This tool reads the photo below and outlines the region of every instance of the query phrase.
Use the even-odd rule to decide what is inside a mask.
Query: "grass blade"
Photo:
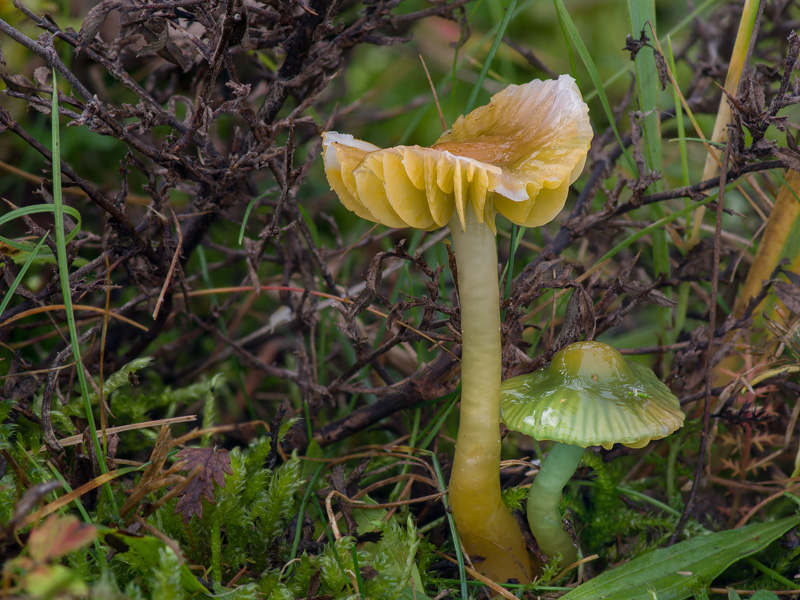
[[[658,173],[662,172],[662,144],[659,94],[661,83],[654,52],[649,48],[642,48],[634,57],[635,78],[639,107],[643,116],[640,124],[642,129],[644,161],[648,169]],[[654,0],[628,0],[628,10],[630,21],[630,36],[635,39],[648,30],[656,37],[656,15]],[[652,237],[653,256],[656,275],[669,276],[670,268],[667,237],[663,229],[654,230]],[[661,339],[665,339],[671,324],[671,310],[665,307],[658,308]],[[659,220],[665,216],[665,211],[661,204],[657,203],[650,206],[648,210],[652,219]],[[658,192],[663,190],[663,179],[658,179],[653,184],[653,189]]]
[[[447,494],[443,494],[442,501],[444,507],[454,545],[454,551],[456,555],[459,575],[460,584],[461,598],[465,599],[469,598],[467,588],[465,565],[461,548],[460,540],[451,511],[449,509],[449,504]],[[430,455],[436,475],[438,484],[441,490],[446,490],[444,479],[440,464],[434,452],[422,451]]]
[[[562,0],[553,0],[563,30],[566,32],[568,44],[574,45],[586,68],[592,81],[609,123],[621,148],[628,164],[633,173],[639,173],[636,164],[623,143],[615,122],[614,115],[604,89],[602,81],[589,51],[583,41]]]
[[[64,207],[61,186],[59,116],[57,84],[55,68],[52,72],[53,87],[51,112],[52,122],[52,145],[53,207],[58,269],[73,354],[76,364],[76,369],[84,403],[84,409],[98,462],[102,475],[107,474],[108,470],[97,433],[85,372],[83,367],[78,335],[73,308],[69,278],[69,267],[67,262],[66,247],[67,242],[64,225]],[[118,508],[109,483],[107,482],[102,486],[106,492],[114,515],[119,518]]]
[[[53,205],[43,204],[29,206],[15,209],[3,215],[0,215],[0,226],[17,218],[34,214],[47,213],[55,213],[55,208]],[[67,214],[76,219],[77,223],[65,240],[68,244],[80,231],[82,222],[80,213],[74,208],[67,206],[62,206],[62,211]],[[19,241],[0,236],[0,241],[17,250],[24,253],[30,252],[33,244]],[[43,256],[48,251],[42,251]]]
[[[3,299],[0,303],[0,315],[2,315],[13,296],[15,291],[24,278],[25,275],[28,269],[33,262],[44,243],[49,232],[41,238],[39,242],[30,254],[9,288]]]
[[[742,72],[749,61],[750,49],[757,33],[757,22],[760,15],[762,4],[761,0],[746,0],[744,5],[741,19],[730,62],[724,88],[727,93],[736,96]],[[715,142],[723,142],[726,138],[727,127],[731,120],[731,111],[727,97],[724,93],[721,98],[711,140]],[[715,176],[719,162],[719,151],[714,149],[709,151],[703,171],[702,180],[710,179]],[[690,247],[698,243],[705,208],[701,206],[694,219]]]
[[[483,64],[481,71],[468,99],[465,109],[464,114],[469,113],[474,106],[497,51],[516,7],[517,0],[512,0],[506,9],[504,17],[497,30],[493,43],[487,56]]]
[[[638,231],[609,251],[601,258],[596,262],[601,262],[614,256],[620,251],[645,236],[661,228],[667,224],[683,216],[687,215],[692,211],[711,202],[717,198],[719,194],[716,192],[708,197],[691,204],[685,208],[670,214],[650,225]],[[726,190],[730,189],[736,184],[732,184],[726,187]]]
[[[688,186],[690,182],[688,156],[683,111],[681,107],[680,93],[677,85],[673,85],[673,100],[675,108],[676,122],[681,161],[682,185]],[[670,341],[675,342],[685,326],[691,284],[687,282],[682,282],[679,287],[678,304],[675,310],[674,324]],[[671,37],[667,35],[667,53],[666,57],[671,72],[676,74],[676,69],[671,41]],[[687,216],[686,228],[688,232],[691,227],[691,219]],[[689,205],[690,199],[685,198],[685,207]]]

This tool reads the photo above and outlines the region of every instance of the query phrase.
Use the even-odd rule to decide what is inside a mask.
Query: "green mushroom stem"
[[[562,566],[567,567],[577,559],[577,550],[570,535],[564,530],[562,517],[559,508],[563,489],[578,467],[585,448],[565,443],[556,443],[550,450],[534,480],[530,488],[527,503],[527,517],[530,528],[540,550],[550,558],[560,554],[563,560]]]
[[[454,252],[457,264],[462,336],[460,421],[449,489],[449,497],[455,521],[465,549],[474,558],[483,557],[477,568],[501,582],[513,577],[521,582],[531,581],[530,559],[518,524],[502,501],[499,478],[501,442],[500,431],[501,341],[497,253],[495,236],[486,223],[479,223],[470,206],[465,212],[465,229],[456,215],[450,222]]]

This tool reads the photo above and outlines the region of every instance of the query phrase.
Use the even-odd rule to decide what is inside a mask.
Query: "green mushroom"
[[[551,440],[556,442],[547,455],[530,488],[527,505],[527,519],[540,550],[550,558],[561,555],[564,567],[576,561],[577,552],[570,535],[563,529],[562,517],[558,509],[563,488],[575,471],[586,447],[598,445],[610,449],[615,442],[634,448],[642,448],[652,440],[664,438],[682,426],[684,417],[677,399],[649,368],[627,360],[613,347],[595,340],[572,343],[555,354],[548,368],[506,380],[501,387],[501,405],[502,419],[511,430],[518,431],[539,440]]]

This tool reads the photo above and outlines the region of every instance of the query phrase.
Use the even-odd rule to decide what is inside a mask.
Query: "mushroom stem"
[[[477,567],[495,580],[502,581],[513,578],[523,582],[530,582],[531,572],[530,559],[518,524],[501,499],[499,472],[501,443],[500,434],[501,341],[497,252],[495,236],[487,224],[479,222],[467,202],[464,230],[457,215],[449,221],[457,267],[462,334],[460,422],[449,488],[449,497],[455,521],[465,550],[475,559],[482,558]]]
[[[530,488],[527,504],[527,516],[530,528],[540,550],[550,558],[560,553],[563,560],[562,567],[568,566],[576,560],[577,552],[571,537],[563,528],[563,521],[559,508],[563,489],[577,468],[585,448],[565,443],[557,442],[551,449],[544,461]]]

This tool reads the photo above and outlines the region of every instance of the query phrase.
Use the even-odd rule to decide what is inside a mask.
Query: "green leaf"
[[[746,526],[740,529],[720,532],[694,538],[664,549],[659,549],[634,559],[618,568],[609,570],[562,597],[565,600],[628,600],[632,598],[648,598],[652,589],[659,600],[680,600],[692,596],[693,591],[704,587],[731,564],[761,550],[790,529],[800,524],[800,517],[794,516],[777,521]]]
[[[106,379],[103,386],[103,393],[105,398],[108,398],[111,393],[123,386],[131,384],[131,375],[142,369],[149,367],[155,360],[150,357],[141,357],[133,360],[122,367]],[[97,394],[93,392],[90,397],[91,402],[97,402]]]
[[[314,221],[311,217],[306,209],[299,203],[297,206],[301,214],[309,229],[310,234],[313,242],[316,246],[320,246],[319,235],[318,230]]]
[[[294,514],[296,492],[301,488],[303,482],[300,476],[299,460],[293,458],[282,466],[277,467],[264,499],[264,510],[261,521],[258,527],[258,535],[267,540],[277,537],[283,530],[286,523]]]
[[[306,480],[314,474],[318,469],[320,462],[325,459],[324,451],[317,440],[312,438],[308,445],[305,453],[305,457],[312,460],[306,460],[302,461],[301,474],[301,479]]]
[[[14,405],[12,401],[7,400],[3,399],[0,403],[0,422],[5,421],[8,417]]]
[[[504,504],[511,510],[523,509],[528,493],[528,489],[524,487],[511,487],[501,491],[501,497]]]
[[[397,522],[389,521],[384,528],[382,541],[377,544],[373,566],[380,574],[381,585],[385,590],[383,594],[373,596],[394,600],[411,597],[424,598],[423,587],[416,565],[415,560],[419,544],[419,536],[410,516],[404,529]]]
[[[173,567],[163,571],[178,570],[180,585],[185,593],[201,596],[210,596],[209,592],[198,580],[186,564],[172,565],[174,554],[173,550],[163,541],[154,537],[133,535],[120,530],[104,533],[104,542],[116,550],[115,559],[123,561],[142,574],[149,575],[152,569],[161,567]]]

